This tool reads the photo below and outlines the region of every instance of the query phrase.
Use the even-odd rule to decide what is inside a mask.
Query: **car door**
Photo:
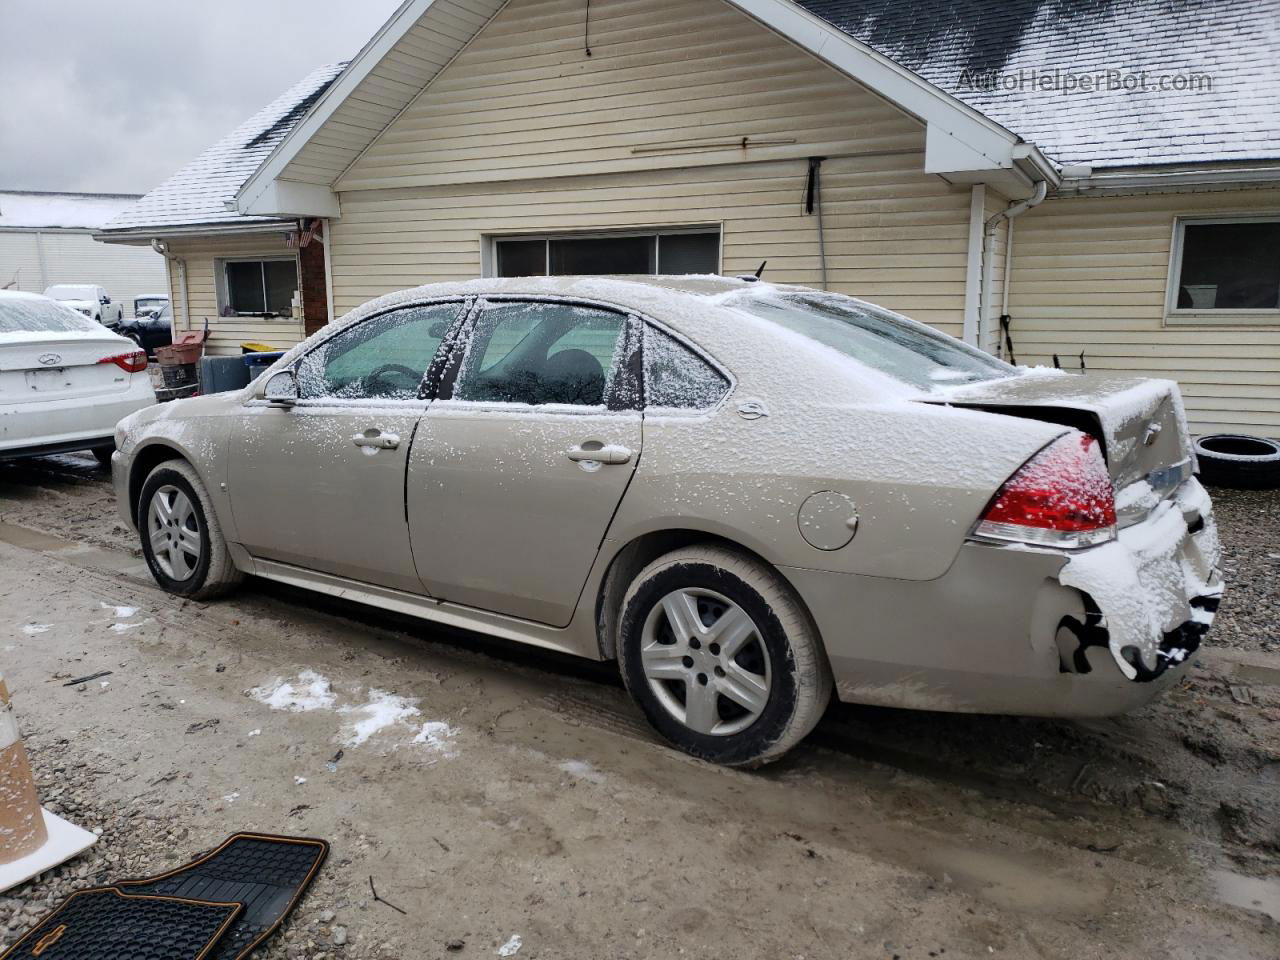
[[[491,298],[479,306],[464,331],[437,398],[423,418],[410,457],[406,498],[414,555],[425,589],[439,599],[557,626],[568,624],[614,512],[632,477],[641,453],[638,322],[622,312],[565,301]]]
[[[250,399],[235,423],[230,440],[229,494],[240,541],[253,555],[369,583],[421,593],[422,584],[415,570],[405,516],[404,490],[406,466],[415,429],[427,405],[422,392],[423,379],[449,327],[467,308],[462,300],[398,308],[360,322],[317,344],[293,365],[300,399],[290,408]]]

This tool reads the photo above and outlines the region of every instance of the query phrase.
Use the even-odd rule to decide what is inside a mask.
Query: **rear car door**
[[[568,624],[614,513],[632,477],[641,452],[641,431],[638,321],[622,312],[567,301],[493,298],[481,304],[466,328],[435,400],[421,422],[410,457],[406,497],[413,551],[424,587],[438,599],[557,626]]]
[[[293,407],[274,406],[263,400],[248,400],[230,435],[229,495],[241,544],[255,556],[382,586],[422,593],[410,548],[404,501],[405,469],[414,431],[427,405],[421,385],[449,327],[467,309],[464,300],[454,300],[395,309],[362,321],[321,342],[294,363],[300,398]]]

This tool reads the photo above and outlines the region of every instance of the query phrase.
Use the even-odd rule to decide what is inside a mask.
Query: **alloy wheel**
[[[768,705],[772,678],[769,654],[756,624],[740,606],[715,591],[684,587],[666,594],[651,610],[644,625],[640,654],[642,668],[651,690],[665,710],[690,729],[705,735],[730,736],[751,726]]]
[[[176,581],[184,581],[190,577],[199,563],[201,555],[201,534],[199,517],[189,496],[176,486],[166,485],[157,489],[151,500],[148,512],[148,535],[153,555],[164,574]]]

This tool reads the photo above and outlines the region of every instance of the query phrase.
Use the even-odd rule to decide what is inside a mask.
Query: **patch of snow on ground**
[[[560,770],[573,776],[597,784],[602,784],[605,780],[605,776],[593,768],[588,762],[579,760],[568,760],[558,765]]]
[[[516,955],[521,948],[523,943],[521,935],[512,935],[496,952],[497,956],[502,957],[511,957]]]
[[[430,749],[437,751],[448,757],[457,756],[453,738],[457,735],[457,731],[446,722],[438,721],[428,721],[422,725],[421,730],[414,739],[412,743],[425,745]]]
[[[43,633],[49,630],[54,624],[44,624],[30,623],[23,626],[22,632],[27,635],[35,635]]]
[[[113,611],[113,616],[118,619],[127,619],[135,616],[138,612],[139,608],[135,607],[109,604],[105,602],[100,602],[101,608]]]
[[[110,625],[108,629],[117,632],[125,632],[152,622],[151,617],[135,623],[115,623]]]
[[[253,698],[274,709],[302,712],[320,709],[332,709],[337,703],[328,679],[312,670],[302,670],[294,681],[275,680],[272,685],[255,688],[249,692]]]
[[[385,728],[405,721],[421,713],[416,706],[418,699],[401,697],[382,690],[370,689],[368,703],[356,706],[346,706],[339,708],[339,712],[350,715],[360,715],[361,718],[344,726],[344,744],[349,747],[355,747],[364,743],[372,736]]]

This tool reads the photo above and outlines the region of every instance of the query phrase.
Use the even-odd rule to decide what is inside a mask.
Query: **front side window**
[[[730,384],[724,375],[707,361],[674,338],[663,331],[646,324],[644,330],[644,360],[646,408],[705,409],[715,406],[728,391]]]
[[[225,261],[223,265],[224,271],[223,300],[220,313],[225,316],[250,316],[273,317],[286,316],[292,314],[292,302],[298,287],[297,264],[295,258],[281,259]]]
[[[1176,230],[1170,314],[1218,312],[1227,319],[1231,313],[1280,311],[1280,218],[1249,218],[1232,220],[1180,220]]]
[[[536,276],[694,274],[715,274],[719,268],[719,231],[702,228],[628,234],[610,233],[529,239],[525,238],[499,238],[495,240],[497,275],[501,277]]]
[[[459,301],[400,309],[365,321],[332,337],[310,352],[299,363],[296,371],[300,398],[371,399],[411,400],[418,398],[422,381],[450,326],[463,307]]]
[[[564,302],[498,302],[486,305],[470,334],[452,398],[467,401],[513,403],[533,405],[564,404],[602,408],[613,393],[615,376],[627,339],[627,317],[619,313]]]
[[[833,294],[783,294],[753,295],[749,293],[726,301],[724,305],[740,309],[843,353],[868,367],[923,390],[952,385],[966,384],[1012,376],[1017,369],[979,350],[920,323],[865,302]]]

